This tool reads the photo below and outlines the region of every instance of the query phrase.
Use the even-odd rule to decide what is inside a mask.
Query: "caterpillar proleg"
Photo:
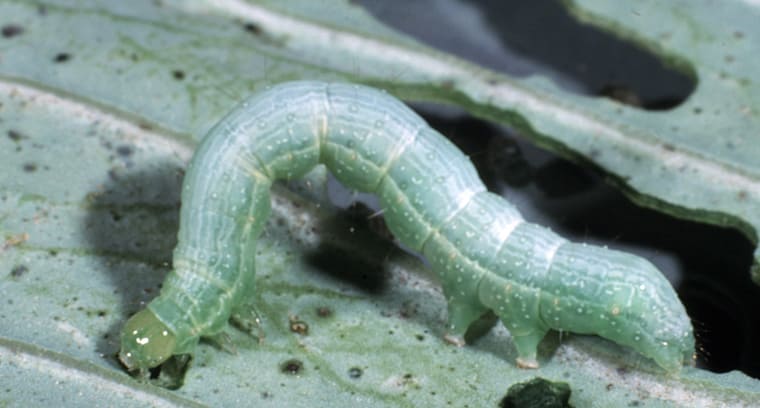
[[[254,244],[270,214],[270,186],[275,179],[299,178],[321,162],[347,187],[378,195],[388,228],[402,244],[424,255],[441,281],[448,305],[447,340],[462,346],[467,326],[491,309],[509,330],[518,353],[517,365],[537,368],[536,347],[550,329],[595,334],[631,348],[654,361],[668,372],[677,372],[695,351],[691,323],[672,286],[652,264],[640,257],[609,249],[570,242],[546,228],[524,221],[517,209],[503,198],[486,190],[469,158],[400,101],[381,91],[361,85],[300,81],[278,85],[243,102],[213,128],[203,140],[190,163],[183,184],[178,243],[174,251],[173,268],[156,299],[127,322],[122,333],[120,359],[129,370],[156,367],[172,355],[192,353],[200,337],[218,335],[254,283]]]

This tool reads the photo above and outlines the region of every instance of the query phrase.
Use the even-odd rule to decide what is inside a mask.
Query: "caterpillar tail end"
[[[148,309],[144,309],[133,316],[129,319],[122,330],[121,337],[121,348],[118,358],[128,371],[145,370],[158,366],[172,356],[176,347],[176,337],[168,327],[157,318],[153,312]]]

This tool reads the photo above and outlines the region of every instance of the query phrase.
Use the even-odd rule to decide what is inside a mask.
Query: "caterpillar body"
[[[207,134],[191,161],[183,183],[178,244],[174,251],[173,268],[156,299],[127,322],[122,332],[120,359],[129,370],[143,370],[159,365],[172,355],[192,353],[200,337],[219,334],[246,293],[253,289],[255,243],[270,213],[270,186],[275,179],[299,178],[321,162],[347,187],[379,195],[387,226],[400,242],[424,255],[440,278],[448,306],[447,341],[462,346],[468,326],[490,308],[499,317],[510,332],[519,356],[516,363],[522,367],[537,367],[536,346],[550,329],[598,335],[636,350],[670,372],[677,372],[695,351],[691,323],[672,286],[652,264],[640,257],[604,248],[570,242],[546,228],[525,221],[513,205],[486,190],[469,158],[404,104],[384,92],[360,85],[301,81],[278,85],[243,102]]]

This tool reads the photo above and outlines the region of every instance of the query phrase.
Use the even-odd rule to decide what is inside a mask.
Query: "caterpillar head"
[[[119,353],[119,359],[129,371],[146,369],[158,366],[173,355],[176,345],[176,337],[168,327],[157,318],[153,312],[148,309],[144,309],[133,316],[129,319],[122,330],[121,343],[121,349]]]

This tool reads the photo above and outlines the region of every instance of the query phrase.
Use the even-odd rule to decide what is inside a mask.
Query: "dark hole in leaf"
[[[470,26],[454,22],[464,11],[443,6],[431,7],[429,2],[410,3],[398,8],[397,3],[362,0],[358,2],[380,20],[434,47],[512,76],[527,77],[538,72],[550,77],[561,87],[570,92],[608,97],[622,103],[650,110],[670,109],[682,103],[696,89],[696,75],[690,66],[674,57],[659,56],[637,44],[620,38],[600,28],[579,22],[566,8],[567,2],[552,0],[525,1],[513,0],[480,0],[465,2],[467,11],[475,11],[483,28],[474,35]],[[502,48],[484,46],[480,41],[484,38],[495,39],[501,42]],[[658,42],[667,41],[670,34],[665,26],[658,34]],[[631,18],[642,18],[635,15],[636,11],[632,6]]]

